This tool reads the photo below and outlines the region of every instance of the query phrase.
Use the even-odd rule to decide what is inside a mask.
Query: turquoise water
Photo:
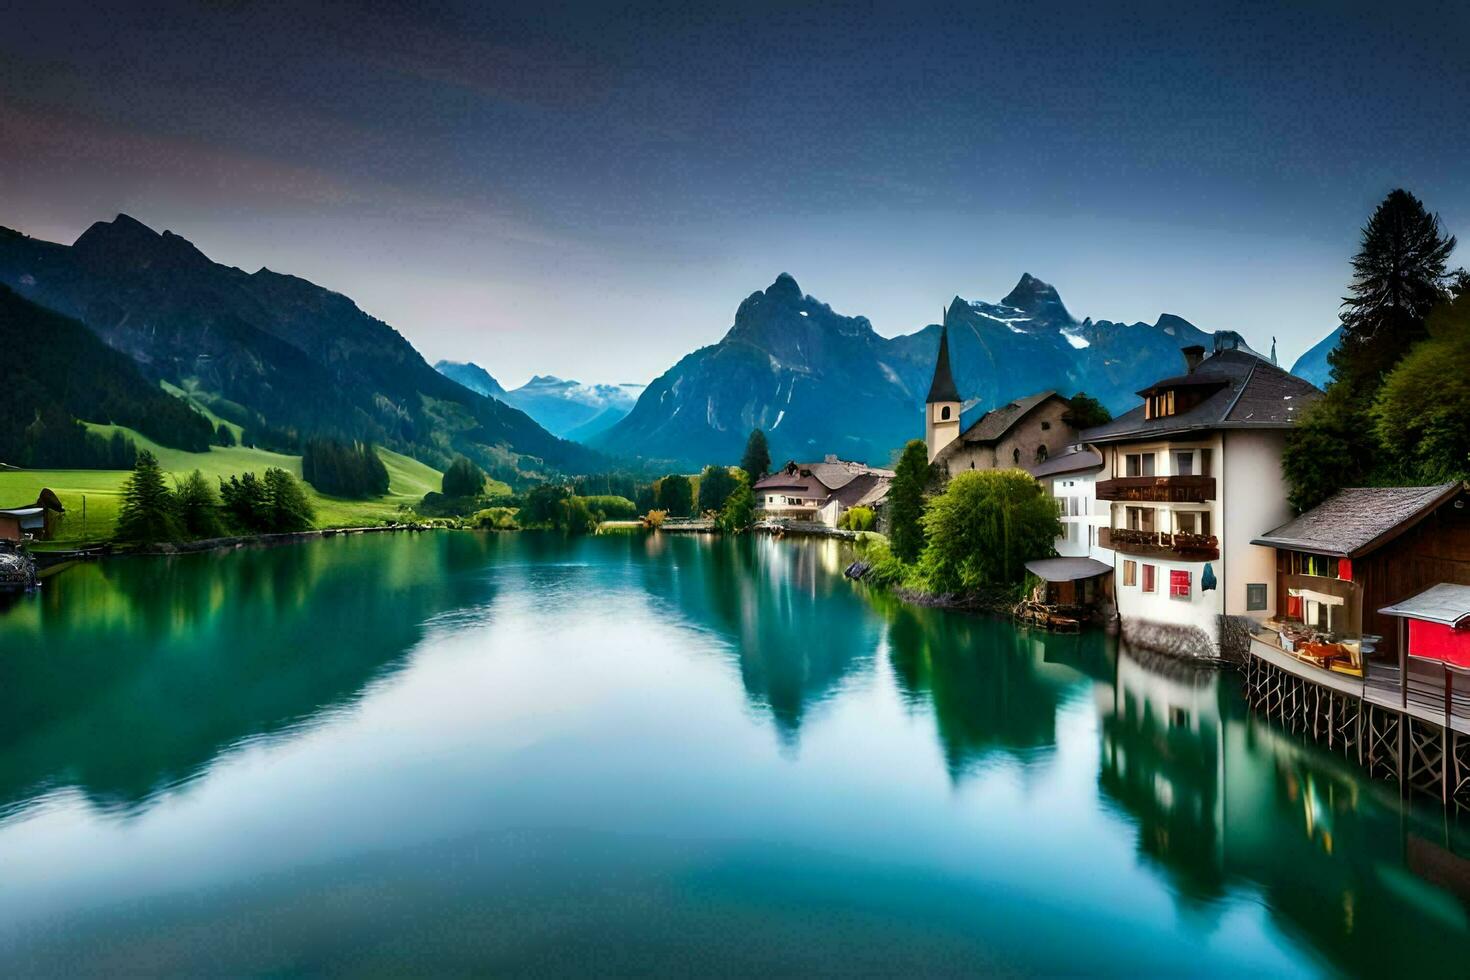
[[[1019,632],[1006,623],[902,606],[841,578],[847,557],[838,543],[627,536],[566,541],[552,536],[448,534],[345,537],[291,547],[72,567],[0,613],[0,973],[904,973],[1381,973],[1391,969],[1463,972],[1470,884],[1465,837],[1442,813],[1411,813],[1346,762],[1246,716],[1234,674],[1194,673],[1116,653],[1109,638]]]

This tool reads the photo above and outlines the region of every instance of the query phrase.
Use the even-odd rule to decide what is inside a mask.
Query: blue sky
[[[542,372],[589,381],[647,381],[690,350],[722,336],[740,299],[789,270],[808,292],[894,336],[932,322],[953,294],[997,300],[1025,270],[1055,284],[1074,314],[1133,321],[1172,311],[1207,329],[1236,328],[1263,351],[1274,335],[1287,362],[1333,327],[1360,225],[1387,190],[1405,185],[1464,237],[1470,224],[1470,13],[1455,4],[1142,4],[1042,3],[794,5],[428,4],[402,9],[349,4],[35,5],[0,32],[0,224],[68,242],[94,220],[123,212],[191,239],[219,262],[295,273],[345,293],[398,328],[430,358],[474,359],[510,385]]]

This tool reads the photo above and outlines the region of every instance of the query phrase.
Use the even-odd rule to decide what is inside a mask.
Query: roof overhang
[[[1378,610],[1379,614],[1414,619],[1459,628],[1470,619],[1470,586],[1442,582],[1410,598]]]
[[[1384,546],[1416,526],[1465,489],[1463,484],[1457,482],[1447,485],[1443,492],[1430,500],[1419,510],[1409,517],[1385,529],[1367,542],[1348,551],[1306,539],[1274,537],[1269,534],[1252,540],[1252,544],[1288,550],[1307,552],[1341,558],[1355,559]]]
[[[1034,560],[1026,563],[1026,569],[1045,581],[1052,582],[1062,582],[1086,579],[1113,572],[1112,566],[1091,558],[1054,558]]]

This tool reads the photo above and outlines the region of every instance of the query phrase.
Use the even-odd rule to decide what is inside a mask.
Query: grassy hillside
[[[14,506],[32,501],[43,486],[55,491],[69,511],[59,541],[99,540],[110,536],[116,521],[122,486],[128,475],[128,471],[76,470],[0,470],[0,506]],[[397,518],[400,505],[415,505],[426,492],[439,490],[442,474],[421,462],[379,447],[378,451],[391,478],[387,497],[364,501],[328,497],[305,485],[316,509],[318,526],[366,526]],[[301,477],[301,457],[242,447],[215,447],[204,453],[192,453],[161,446],[134,431],[123,428],[124,433],[157,456],[164,470],[177,477],[199,469],[210,481],[246,472],[263,473],[267,468],[278,467]],[[118,427],[91,424],[92,430],[108,436]],[[86,525],[82,521],[83,495],[86,499]]]

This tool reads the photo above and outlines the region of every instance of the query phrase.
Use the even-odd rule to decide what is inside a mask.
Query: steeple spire
[[[941,336],[933,379],[926,400],[926,404],[961,401],[952,373],[947,338],[947,325],[941,325]]]

